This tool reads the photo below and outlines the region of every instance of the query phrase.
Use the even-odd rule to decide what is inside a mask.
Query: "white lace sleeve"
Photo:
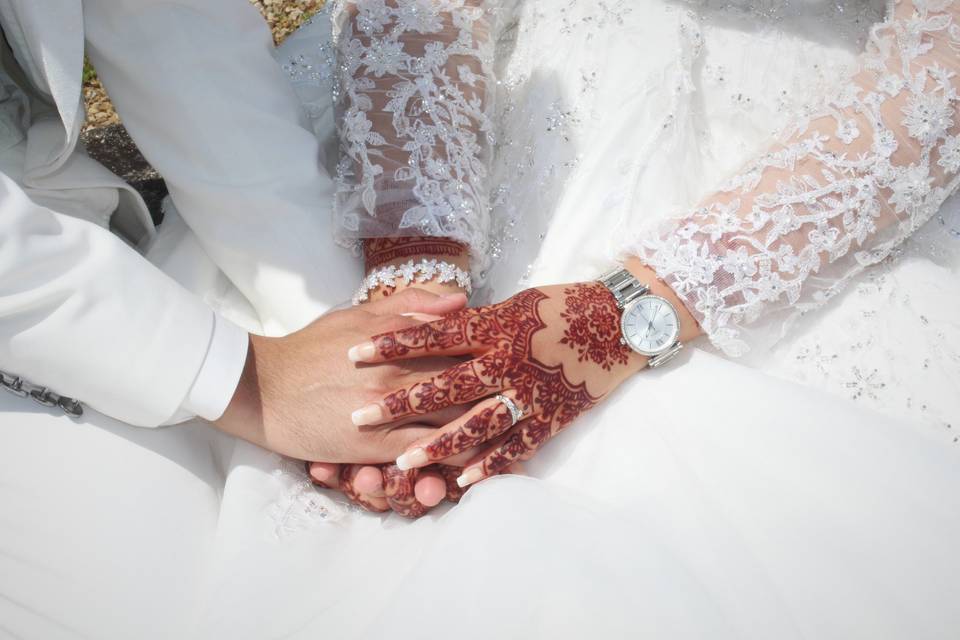
[[[350,0],[338,13],[338,114],[341,157],[338,167],[337,230],[340,244],[353,245],[362,237],[431,236],[452,238],[470,247],[475,276],[485,269],[489,245],[488,163],[493,134],[491,121],[493,44],[491,40],[492,13],[483,0]]]
[[[860,72],[829,102],[819,116],[796,124],[783,142],[758,159],[695,210],[643,239],[637,253],[678,293],[714,344],[729,355],[743,355],[770,324],[784,332],[790,318],[820,305],[839,291],[855,273],[886,258],[903,240],[934,215],[957,186],[960,167],[960,94],[960,3],[949,0],[900,0],[888,20],[874,28]]]

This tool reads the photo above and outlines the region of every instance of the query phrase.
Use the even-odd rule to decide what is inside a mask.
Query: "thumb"
[[[457,311],[465,307],[467,303],[467,298],[465,294],[459,293],[442,296],[417,288],[410,288],[394,295],[372,302],[365,304],[365,309],[372,313],[379,315],[396,315],[406,313],[418,313],[438,315],[443,315]]]

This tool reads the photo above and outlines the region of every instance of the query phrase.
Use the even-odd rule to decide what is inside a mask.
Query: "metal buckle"
[[[30,398],[39,405],[47,407],[54,407],[58,406],[58,400],[52,392],[45,387],[33,390],[29,394]]]
[[[83,414],[83,406],[78,400],[66,397],[61,397],[57,403],[61,410],[68,416],[72,418],[80,418]]]
[[[13,377],[9,382],[6,375],[0,375],[0,385],[9,392],[18,397],[26,397],[29,393],[21,387],[23,387],[23,380],[18,377]]]
[[[83,408],[81,403],[75,399],[60,395],[46,387],[32,384],[17,376],[0,371],[0,387],[18,397],[24,398],[28,397],[39,405],[49,408],[58,408],[71,418],[80,418],[83,414]]]

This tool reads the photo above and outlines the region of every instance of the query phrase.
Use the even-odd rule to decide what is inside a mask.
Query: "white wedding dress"
[[[829,307],[794,322],[784,341],[738,362],[699,348],[667,371],[643,372],[545,448],[529,465],[531,477],[498,477],[471,490],[460,504],[414,522],[363,513],[307,483],[300,467],[245,445],[238,446],[224,493],[208,596],[200,606],[203,635],[250,637],[518,637],[949,638],[960,628],[960,559],[954,548],[960,529],[959,473],[954,431],[960,428],[960,227],[950,204],[897,253],[857,279]],[[850,77],[872,24],[882,20],[886,6],[866,3],[672,3],[661,0],[545,1],[499,7],[495,107],[486,111],[496,131],[488,182],[494,194],[489,236],[431,218],[427,233],[453,235],[485,249],[492,261],[483,265],[487,299],[501,299],[527,286],[595,278],[631,235],[691,206],[769,145],[776,131]],[[324,13],[289,39],[278,52],[321,137],[335,149],[334,111],[328,97],[335,75],[327,17]],[[347,175],[338,212],[340,219],[360,207],[362,180]],[[379,222],[373,218],[341,225],[340,232]]]
[[[734,360],[702,343],[664,370],[642,372],[548,445],[528,464],[529,477],[500,476],[473,487],[458,506],[441,508],[418,521],[366,513],[308,482],[301,464],[188,425],[197,455],[186,460],[162,453],[194,474],[207,493],[183,503],[163,551],[149,600],[130,594],[131,613],[104,612],[103,637],[137,637],[264,638],[580,638],[955,638],[960,627],[960,463],[955,432],[960,428],[960,219],[950,201],[889,258],[856,276],[823,308],[766,327],[777,342]],[[483,287],[477,301],[501,299],[531,285],[594,279],[625,247],[636,247],[671,216],[688,211],[749,161],[767,150],[777,130],[808,113],[853,73],[872,27],[888,10],[879,2],[672,2],[668,0],[537,0],[498,8],[495,98],[483,108],[497,139],[481,143],[492,207],[482,228],[440,229],[486,248],[489,263],[474,264]],[[335,50],[326,11],[289,38],[277,52],[336,171]],[[200,277],[185,260],[189,236],[172,206],[151,257],[237,322],[260,327],[231,286]],[[362,234],[363,218],[343,222],[356,207],[369,204],[347,175],[337,213],[338,235]],[[355,271],[355,258],[344,252],[344,272]],[[168,487],[169,510],[181,488]],[[357,283],[343,279],[343,300]],[[53,625],[47,637],[69,635]]]

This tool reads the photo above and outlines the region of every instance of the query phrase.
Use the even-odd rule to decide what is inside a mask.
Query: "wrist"
[[[667,300],[674,308],[678,317],[680,326],[679,341],[685,344],[701,335],[702,331],[698,323],[687,308],[685,303],[668,284],[661,279],[653,269],[634,256],[624,261],[623,265],[634,277],[649,288],[651,294],[659,296]]]
[[[469,251],[466,246],[449,238],[435,237],[401,237],[399,238],[372,238],[364,241],[364,253],[367,273],[412,263],[417,264],[424,260],[433,260],[453,266],[469,274]],[[368,292],[368,300],[372,301],[392,295],[409,288],[420,288],[439,295],[446,295],[458,293],[468,293],[467,289],[455,280],[441,282],[439,278],[431,278],[422,283],[418,278],[406,283],[399,279],[395,281],[394,286],[378,286]]]
[[[250,334],[246,358],[237,386],[227,407],[220,418],[212,422],[215,427],[223,432],[257,444],[263,445],[263,415],[260,383],[263,367],[263,353],[267,348],[267,343],[270,339]]]

